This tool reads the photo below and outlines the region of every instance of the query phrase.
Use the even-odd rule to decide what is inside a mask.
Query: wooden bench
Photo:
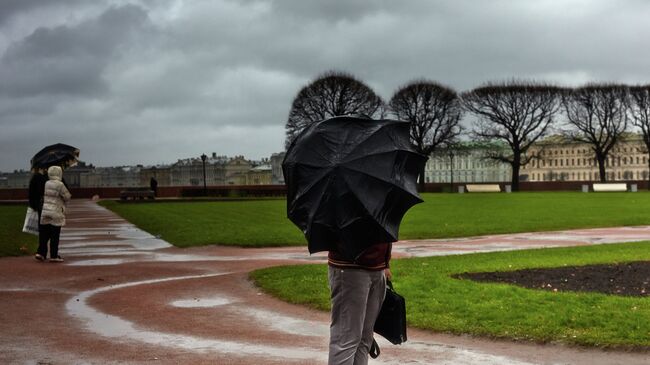
[[[593,183],[592,186],[594,192],[624,192],[628,190],[627,188],[627,184],[625,183]]]
[[[466,188],[467,192],[501,192],[501,189],[499,184],[466,184]]]
[[[130,198],[133,200],[139,199],[141,200],[146,198],[149,199],[155,199],[154,191],[147,188],[128,188],[121,191],[120,194],[120,200],[127,200]]]

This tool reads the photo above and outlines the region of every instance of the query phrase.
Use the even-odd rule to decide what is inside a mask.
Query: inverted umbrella
[[[80,151],[75,147],[60,143],[57,144],[46,146],[34,155],[31,161],[32,168],[47,168],[51,166],[55,166],[68,167],[74,165],[78,160]]]
[[[336,117],[312,124],[296,138],[288,150],[283,163],[283,171],[287,188],[287,214],[290,220],[302,230],[307,240],[310,253],[335,250],[352,260],[373,244],[397,241],[401,219],[409,208],[422,201],[417,193],[416,182],[420,169],[426,161],[426,157],[415,152],[409,142],[409,123],[395,120],[376,120],[352,117]]]

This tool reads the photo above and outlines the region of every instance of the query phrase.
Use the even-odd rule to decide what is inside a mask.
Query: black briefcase
[[[374,332],[382,336],[394,344],[400,344],[407,341],[406,324],[406,309],[404,297],[395,292],[391,281],[387,281],[386,291],[386,295],[379,314],[374,326]]]

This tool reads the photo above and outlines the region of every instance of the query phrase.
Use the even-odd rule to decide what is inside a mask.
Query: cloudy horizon
[[[415,79],[430,79],[463,92],[489,81],[531,79],[573,86],[591,82],[649,83],[650,73],[647,63],[650,53],[645,41],[650,28],[646,18],[650,11],[650,3],[640,0],[611,1],[575,0],[560,2],[550,0],[532,1],[503,0],[489,1],[452,0],[403,2],[363,0],[310,1],[202,0],[100,0],[91,2],[79,0],[5,0],[0,3],[0,139],[0,171],[27,169],[31,156],[44,145],[60,142],[79,147],[82,160],[99,166],[172,163],[179,159],[197,157],[203,153],[261,159],[284,149],[284,127],[293,98],[302,86],[330,69],[351,73],[388,101],[397,88]]]

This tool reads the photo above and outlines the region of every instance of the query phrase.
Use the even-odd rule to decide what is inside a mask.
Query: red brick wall
[[[281,196],[286,195],[286,187],[282,185],[229,185],[227,186],[208,186],[208,196],[225,196],[258,197]],[[591,186],[591,182],[570,181],[562,182],[520,182],[520,191],[581,191],[583,183]],[[120,192],[125,188],[71,188],[72,198],[88,199],[96,195],[103,199],[116,199],[120,197]],[[158,197],[165,198],[189,196],[203,196],[203,187],[192,186],[180,187],[158,187]],[[0,189],[0,200],[26,200],[28,196],[28,189]],[[450,192],[450,183],[429,183],[425,185],[425,192]],[[638,190],[648,190],[648,181],[627,181],[628,184],[637,184]],[[458,186],[465,186],[467,183],[454,183],[453,191],[458,192]],[[505,186],[510,183],[499,182],[501,189],[505,192]]]

